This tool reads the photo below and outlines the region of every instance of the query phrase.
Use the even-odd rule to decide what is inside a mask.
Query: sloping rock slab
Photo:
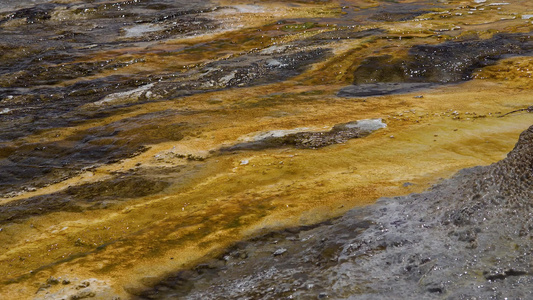
[[[533,126],[521,134],[517,144],[504,160],[489,166],[466,169],[424,193],[380,200],[374,205],[352,210],[340,218],[314,227],[295,228],[273,233],[236,245],[221,256],[193,269],[176,273],[137,297],[141,299],[281,299],[403,299],[533,299],[533,263],[531,256],[533,249],[533,184]]]

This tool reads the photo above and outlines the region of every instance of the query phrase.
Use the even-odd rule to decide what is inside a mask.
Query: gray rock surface
[[[236,245],[225,254],[192,270],[182,271],[169,277],[137,297],[146,299],[382,299],[533,299],[533,275],[531,254],[533,250],[533,222],[532,216],[533,126],[521,134],[518,143],[505,159],[489,166],[466,169],[424,193],[380,200],[374,205],[352,210],[342,217],[313,227],[295,228],[273,233]],[[272,255],[283,248],[283,255]]]

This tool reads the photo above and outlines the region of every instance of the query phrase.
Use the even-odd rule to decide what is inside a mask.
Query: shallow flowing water
[[[419,193],[464,168],[494,163],[504,158],[517,142],[519,134],[531,125],[533,54],[533,3],[529,1],[354,0],[322,1],[210,1],[130,0],[126,1],[26,0],[0,3],[0,293],[6,299],[56,299],[73,297],[101,299],[143,297],[194,297],[193,280],[186,279],[186,288],[167,283],[181,271],[223,254],[234,243],[284,228],[313,225],[342,215],[354,208],[375,203],[378,198]],[[349,288],[331,297],[347,297],[363,291]],[[287,279],[274,278],[265,287]],[[317,295],[334,289],[325,285]],[[179,293],[166,293],[162,285]],[[290,297],[291,291],[276,296]]]

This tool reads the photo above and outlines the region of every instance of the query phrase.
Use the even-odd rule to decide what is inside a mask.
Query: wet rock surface
[[[47,142],[20,145],[12,141],[55,128],[74,126],[83,122],[110,117],[138,105],[237,87],[241,88],[283,81],[297,76],[314,64],[332,57],[334,49],[329,43],[333,41],[387,38],[388,31],[378,28],[353,31],[348,28],[323,32],[319,22],[279,21],[278,27],[264,26],[264,30],[278,35],[282,32],[305,33],[308,29],[317,33],[285,45],[258,48],[209,60],[202,57],[218,48],[265,38],[257,31],[250,37],[225,37],[219,41],[179,46],[156,54],[159,59],[176,56],[180,62],[153,72],[127,72],[128,68],[143,68],[152,58],[136,54],[169,39],[183,39],[223,29],[214,15],[230,8],[209,3],[159,0],[150,2],[136,1],[99,1],[88,3],[58,3],[45,1],[0,14],[0,29],[5,38],[0,41],[0,124],[4,130],[0,134],[0,177],[5,178],[0,185],[0,192],[6,195],[23,190],[15,186],[24,184],[26,189],[39,188],[71,177],[87,167],[114,162],[141,153],[146,144],[163,141],[178,141],[186,135],[164,137],[142,141],[136,137],[125,144],[113,141],[122,137],[117,131],[130,132],[127,124],[121,124],[108,134],[105,128],[95,135],[90,132],[79,133],[63,143]],[[475,39],[463,41],[450,41],[434,45],[413,45],[404,58],[388,55],[373,55],[354,63],[354,85],[339,90],[339,97],[361,97],[407,93],[435,86],[431,84],[454,83],[470,79],[475,69],[493,64],[504,56],[524,54],[533,50],[529,34],[499,34],[487,39]],[[334,133],[305,133],[234,146],[228,149],[265,149],[288,145],[300,148],[318,148],[359,136],[339,131]],[[364,13],[373,22],[403,22],[430,11],[430,5],[387,3]],[[340,19],[356,18],[357,12],[348,13]],[[131,53],[115,55],[129,46]]]
[[[331,130],[323,132],[302,132],[290,133],[278,132],[264,133],[258,140],[250,142],[242,143],[232,146],[219,149],[222,153],[227,152],[243,150],[262,150],[270,148],[295,147],[300,148],[315,149],[335,144],[343,143],[351,139],[360,138],[364,137],[370,134],[374,131],[387,126],[379,119],[373,120],[364,120],[335,125]]]
[[[0,43],[0,125],[3,129],[0,136],[0,194],[9,195],[21,191],[20,184],[25,185],[25,189],[34,189],[58,182],[77,174],[87,167],[110,163],[142,153],[146,144],[181,140],[185,136],[171,125],[166,129],[150,125],[138,126],[133,124],[135,120],[93,129],[69,137],[67,142],[46,142],[22,145],[10,143],[25,136],[56,128],[72,126],[94,119],[106,118],[121,112],[131,106],[233,87],[243,87],[284,80],[299,74],[311,64],[325,58],[329,50],[320,48],[294,47],[277,54],[245,53],[203,64],[176,67],[149,73],[102,75],[145,64],[147,59],[126,55],[110,55],[105,59],[91,58],[99,51],[118,51],[125,47],[139,48],[138,42],[154,46],[153,41],[191,37],[215,31],[219,28],[212,14],[221,7],[204,2],[162,1],[139,1],[98,2],[65,4],[43,3],[10,12],[0,13],[0,29],[4,38]],[[193,45],[175,52],[178,56],[202,51],[202,45]],[[129,138],[126,143],[121,138],[133,131],[149,138]]]
[[[285,80],[299,74],[306,69],[309,65],[327,57],[329,49],[322,49],[300,50],[303,48],[293,48],[280,55],[270,55],[252,53],[248,55],[216,62],[208,64],[199,70],[190,72],[183,75],[177,75],[175,79],[156,85],[153,91],[157,94],[162,94],[166,97],[175,97],[213,91],[225,88],[236,87],[243,87]]]
[[[519,204],[515,218],[524,218],[529,209],[518,193],[530,188],[512,177],[524,167],[519,162],[500,172],[510,159],[491,167],[470,170],[427,193],[382,201],[375,206],[349,211],[380,198],[421,192],[460,169],[502,160],[531,121],[532,71],[530,1],[514,0],[506,4],[476,1],[394,0],[261,1],[107,0],[0,0],[0,223],[0,299],[111,299],[183,297],[242,298],[384,298],[396,291],[428,298],[467,293],[475,280],[504,292],[508,285],[517,285],[516,294],[532,274],[527,264],[529,220],[517,231],[523,242],[514,236],[516,219],[508,216],[510,226],[495,229],[495,218],[508,213],[511,200]],[[514,188],[494,190],[478,176]],[[238,242],[271,232],[247,242]]]
[[[0,184],[0,191],[6,195],[20,191],[17,187],[24,185],[26,189],[42,187],[69,178],[90,168],[94,168],[100,165],[113,163],[125,158],[135,156],[147,150],[146,145],[163,141],[178,141],[182,139],[187,129],[187,123],[171,123],[161,126],[150,124],[150,120],[155,117],[164,118],[177,113],[173,111],[164,111],[156,114],[145,114],[103,126],[99,126],[74,134],[59,142],[34,143],[19,145],[0,146],[0,177],[5,178]]]
[[[159,283],[151,290],[138,294],[137,299],[277,299],[284,298],[313,299],[322,298],[385,299],[414,296],[418,299],[504,299],[528,299],[532,297],[533,274],[530,254],[533,249],[531,241],[533,225],[531,220],[533,188],[531,181],[533,174],[533,126],[522,133],[517,144],[504,160],[489,166],[465,169],[450,179],[445,180],[424,193],[381,200],[375,205],[353,210],[342,217],[313,227],[295,228],[271,233],[247,242],[239,243],[218,258],[207,262],[191,270],[180,272]]]
[[[495,64],[499,59],[510,56],[527,54],[533,52],[533,42],[530,34],[500,34],[486,40],[476,39],[461,41],[450,41],[435,45],[416,45],[410,49],[406,58],[400,58],[389,55],[375,56],[364,59],[354,72],[354,85],[341,89],[337,95],[343,97],[359,97],[406,93],[437,86],[437,84],[456,83],[472,79],[473,72],[478,69]]]
[[[114,177],[108,180],[71,187],[62,192],[54,193],[43,196],[39,196],[21,200],[13,201],[4,205],[0,206],[0,225],[15,222],[34,217],[62,211],[81,212],[88,210],[104,209],[109,208],[115,203],[129,199],[143,197],[159,193],[171,185],[164,178],[154,179],[147,178],[141,174],[123,174]]]
[[[43,1],[4,3],[8,7],[23,7],[15,10],[6,10],[0,13],[0,30],[2,37],[0,44],[0,125],[3,129],[0,135],[0,193],[7,195],[21,191],[21,185],[30,190],[58,182],[82,172],[87,167],[110,163],[142,153],[145,149],[142,144],[164,140],[178,140],[184,137],[170,125],[168,133],[156,133],[156,139],[144,138],[148,130],[153,132],[158,126],[146,125],[146,121],[134,120],[86,131],[70,136],[67,141],[55,142],[11,143],[18,139],[54,128],[73,126],[92,119],[99,119],[111,116],[125,106],[158,99],[146,86],[162,77],[151,74],[111,75],[107,76],[103,74],[143,63],[143,59],[131,58],[91,58],[103,50],[111,51],[129,47],[136,47],[137,42],[149,43],[154,40],[198,34],[216,29],[213,18],[200,17],[217,9],[205,2],[162,1],[92,1],[88,3],[69,1],[62,3]],[[116,142],[121,134],[134,130],[141,134],[136,138]],[[143,126],[131,125],[136,121],[142,121]],[[116,101],[110,101],[110,95],[115,95]]]
[[[472,73],[475,69],[485,67],[496,63],[496,61],[506,56],[530,53],[533,49],[533,42],[531,34],[499,34],[490,39],[484,40],[451,41],[438,45],[418,45],[409,50],[409,55],[412,59],[402,71],[403,75],[400,73],[392,72],[392,76],[399,76],[403,81],[420,82],[452,83],[472,79]],[[383,80],[375,79],[378,81],[396,81],[392,78]],[[398,67],[398,62],[392,62],[394,66]]]

